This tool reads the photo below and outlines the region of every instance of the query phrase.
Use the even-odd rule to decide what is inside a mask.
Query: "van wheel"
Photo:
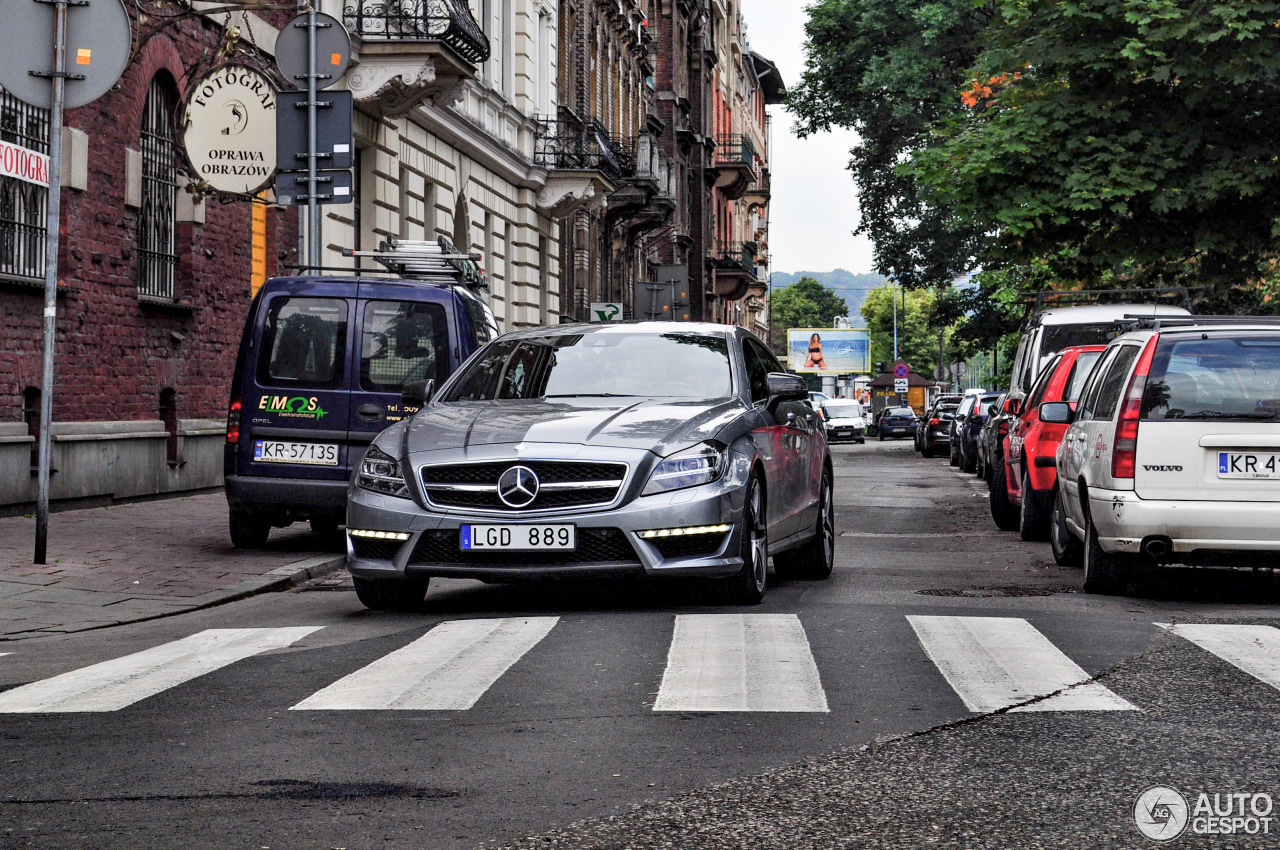
[[[1103,551],[1099,544],[1096,529],[1090,517],[1086,517],[1086,539],[1084,544],[1083,563],[1084,573],[1083,588],[1086,593],[1104,595],[1118,595],[1123,594],[1127,586],[1128,571],[1125,556],[1120,553],[1111,554]]]
[[[418,577],[390,580],[372,580],[353,577],[354,588],[361,603],[371,610],[382,610],[408,612],[416,610],[422,603],[428,589],[430,577]]]
[[[1019,514],[1019,523],[1018,528],[1021,539],[1027,542],[1037,542],[1045,540],[1048,535],[1048,518],[1031,485],[1029,474],[1025,472],[1022,483],[1022,496]]]
[[[1003,462],[999,461],[992,469],[992,473],[989,480],[990,510],[993,520],[999,529],[1006,531],[1013,531],[1019,528],[1019,512],[1009,499],[1007,487],[1006,474],[1002,474]]]
[[[1066,524],[1064,499],[1061,488],[1055,488],[1049,523],[1049,531],[1051,548],[1056,564],[1065,567],[1080,567],[1082,552],[1080,543],[1071,533]]]
[[[251,549],[262,548],[267,542],[271,527],[269,519],[244,511],[231,511],[229,518],[229,533],[234,547],[241,549]]]

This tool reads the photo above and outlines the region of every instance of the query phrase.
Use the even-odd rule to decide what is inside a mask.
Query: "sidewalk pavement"
[[[228,508],[221,492],[50,514],[46,566],[34,565],[35,516],[0,518],[0,641],[80,631],[145,620],[213,606],[255,594],[282,590],[343,568],[344,556],[336,544],[312,534],[305,522],[273,531],[265,549],[240,551],[232,546],[227,531]]]

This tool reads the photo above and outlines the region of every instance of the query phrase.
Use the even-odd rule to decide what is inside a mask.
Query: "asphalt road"
[[[980,482],[911,452],[909,442],[837,447],[838,564],[831,581],[775,583],[762,607],[722,608],[693,585],[565,585],[532,592],[459,581],[434,584],[424,611],[414,616],[367,612],[341,579],[140,625],[4,645],[0,666],[0,745],[0,847],[457,848],[500,845],[526,847],[1139,847],[1146,843],[1132,819],[1135,800],[1150,785],[1170,785],[1196,802],[1197,793],[1280,793],[1280,691],[1158,623],[1275,623],[1277,596],[1239,576],[1192,577],[1153,583],[1124,599],[1079,594],[1079,572],[1054,566],[1046,546],[994,531]],[[166,653],[174,666],[210,651],[178,651],[207,630],[231,630],[260,642],[195,674],[152,685],[153,693],[110,711],[111,690],[101,689],[99,710],[57,711],[12,709],[19,687],[141,652]],[[394,703],[385,694],[435,643],[504,620],[476,653],[455,659],[451,675],[470,683],[470,707]],[[1098,679],[1070,689],[1027,691],[1022,682],[1074,667]],[[1177,846],[1278,846],[1270,836],[1210,838],[1187,833]],[[724,688],[746,702],[730,712],[704,692]],[[761,633],[777,653],[753,656],[750,637]],[[349,680],[373,664],[384,676]],[[1006,678],[1017,696],[992,696]]]

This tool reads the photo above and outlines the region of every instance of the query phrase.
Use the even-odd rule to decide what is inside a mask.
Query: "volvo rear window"
[[[270,302],[262,336],[258,370],[258,381],[260,385],[304,389],[336,389],[342,384],[347,347],[346,343],[348,304],[346,300],[333,298],[278,297]]]
[[[1142,416],[1148,420],[1200,420],[1221,419],[1273,421],[1280,417],[1280,333],[1208,333],[1191,335],[1163,336],[1158,343],[1143,398]]]

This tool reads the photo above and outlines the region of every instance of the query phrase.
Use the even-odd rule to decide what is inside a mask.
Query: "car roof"
[[[1186,308],[1169,305],[1135,304],[1110,304],[1106,305],[1085,305],[1057,308],[1046,310],[1036,318],[1039,325],[1051,325],[1089,324],[1119,320],[1128,315],[1163,316],[1182,316],[1191,314]]]
[[[1147,328],[1127,332],[1115,338],[1111,344],[1127,341],[1137,341],[1146,340],[1157,334],[1164,336],[1177,336],[1225,331],[1234,332],[1275,332],[1280,329],[1276,324],[1249,322],[1249,317],[1242,316],[1238,324],[1217,322],[1210,324],[1198,325],[1192,324],[1163,327],[1158,330]]]
[[[518,329],[511,331],[503,336],[507,339],[522,339],[535,338],[556,335],[630,333],[657,334],[672,333],[690,333],[717,336],[726,336],[738,330],[737,326],[704,322],[665,322],[638,321],[634,322],[592,323],[576,323]]]

